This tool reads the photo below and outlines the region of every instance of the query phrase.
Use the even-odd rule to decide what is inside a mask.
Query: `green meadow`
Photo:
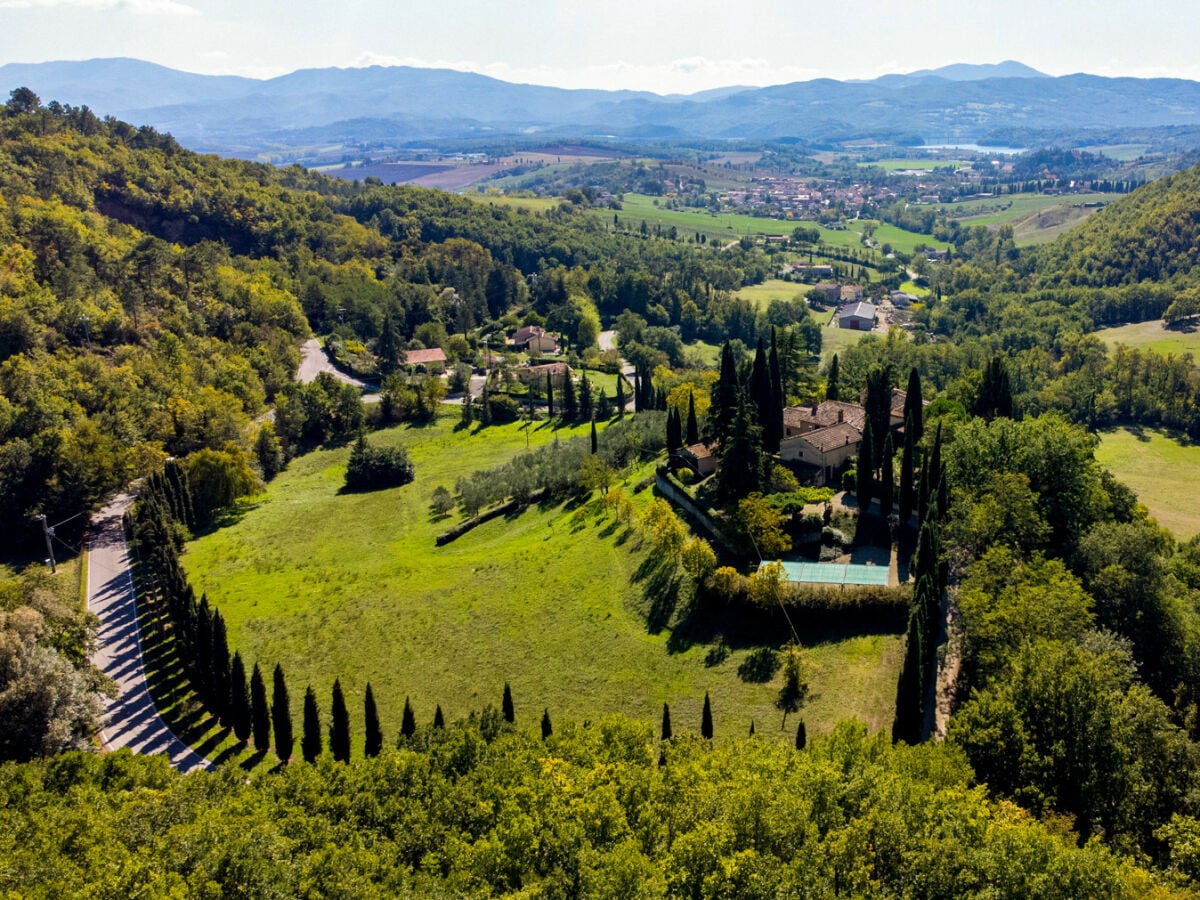
[[[1166,328],[1159,319],[1096,331],[1096,335],[1108,345],[1110,349],[1120,344],[1136,349],[1151,350],[1159,354],[1180,356],[1188,352],[1200,358],[1200,330],[1185,331]]]
[[[429,510],[430,495],[438,484],[453,490],[456,476],[500,464],[525,447],[586,434],[586,427],[556,430],[544,423],[528,434],[519,423],[475,432],[457,429],[456,409],[424,428],[399,427],[371,436],[372,443],[407,447],[416,468],[416,482],[400,488],[360,494],[340,494],[349,449],[320,450],[297,459],[229,525],[190,543],[184,561],[196,591],[204,591],[227,620],[231,647],[269,671],[279,661],[287,676],[297,724],[305,685],[312,684],[326,709],[332,681],[340,677],[361,741],[363,690],[371,681],[389,739],[396,735],[406,695],[423,723],[430,720],[438,703],[450,720],[500,701],[503,684],[511,683],[520,725],[534,726],[547,708],[553,720],[581,721],[617,711],[657,723],[664,702],[670,703],[676,732],[697,729],[705,690],[711,693],[718,734],[745,735],[753,718],[761,734],[779,734],[780,715],[773,706],[779,685],[745,682],[736,671],[753,646],[731,639],[731,654],[719,662],[710,657],[711,646],[667,629],[648,628],[644,550],[635,529],[612,522],[597,498],[581,505],[546,505],[488,522],[441,548],[434,537],[459,520],[457,512],[438,522]],[[897,635],[871,635],[832,640],[802,634],[813,695],[804,715],[810,732],[827,732],[838,719],[857,716],[876,728],[890,725],[900,645]],[[628,475],[626,491],[654,470],[649,461]],[[639,508],[651,499],[648,488],[634,497]],[[782,645],[785,633],[759,638]],[[701,640],[714,639],[710,622]]]
[[[1161,430],[1119,428],[1104,432],[1095,454],[1098,461],[1113,472],[1116,477],[1134,489],[1139,499],[1161,526],[1173,532],[1178,538],[1187,540],[1200,533],[1200,510],[1191,491],[1200,475],[1200,446],[1193,443],[1180,443]]]

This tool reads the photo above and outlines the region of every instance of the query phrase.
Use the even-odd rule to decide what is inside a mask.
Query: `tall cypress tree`
[[[594,402],[592,394],[592,389],[585,370],[581,374],[579,389],[579,418],[585,421],[594,419]],[[618,372],[618,380],[621,375]]]
[[[686,441],[688,446],[693,446],[699,442],[699,436],[698,423],[695,408],[695,400],[693,391],[689,391],[689,401],[688,416],[686,426]]]
[[[731,435],[739,404],[740,390],[736,363],[730,343],[726,341],[722,348],[719,379],[714,386],[709,416],[709,425],[716,440],[724,445]]]
[[[270,735],[271,727],[269,710],[264,680],[257,661],[253,668],[250,683],[250,693],[252,728],[255,749],[261,753],[266,752],[270,745]]]
[[[564,376],[562,407],[562,416],[565,421],[576,421],[579,417],[579,407],[573,380],[569,372]]]
[[[856,498],[860,510],[864,512],[869,509],[873,494],[873,470],[874,466],[872,451],[873,438],[871,422],[868,418],[864,423],[862,438],[858,450],[856,470]]]
[[[231,726],[237,739],[244,743],[249,739],[252,728],[251,706],[244,664],[240,654],[235,652],[230,667],[228,708]]]
[[[548,408],[548,418],[552,419],[555,417],[554,408],[553,380],[549,372],[547,372],[546,379],[546,392]]]
[[[673,408],[668,411],[666,423],[666,445],[668,453],[674,452],[682,447],[682,430],[679,413]]]
[[[739,404],[733,426],[723,446],[721,466],[718,471],[718,493],[723,501],[730,502],[739,500],[761,488],[763,479],[763,460],[761,430],[755,422],[752,413],[753,404],[747,401]]]
[[[223,725],[231,726],[230,711],[228,704],[230,693],[230,654],[228,645],[226,628],[223,617],[218,609],[213,615],[211,646],[210,675],[210,709]]]
[[[319,711],[315,693],[310,684],[306,689],[303,706],[301,748],[302,757],[306,762],[313,763],[321,754],[323,747]]]
[[[661,740],[665,741],[672,738],[672,731],[669,705],[664,702],[663,706],[661,730]]]
[[[625,411],[625,406],[626,402],[624,388],[624,384],[625,380],[623,374],[618,373],[616,384],[616,413],[618,418],[623,418]]]
[[[598,452],[598,438],[595,419],[593,419],[590,424],[590,451],[593,456]]]
[[[332,692],[330,736],[330,750],[335,760],[345,763],[350,762],[351,746],[350,725],[348,711],[339,679],[335,679]]]
[[[922,458],[921,471],[918,490],[918,496],[915,510],[918,517],[918,523],[923,522],[927,516],[930,494],[929,477],[929,454],[922,450]]]
[[[415,733],[416,729],[415,714],[410,701],[409,697],[406,696],[404,710],[402,715],[401,734],[402,738],[407,739],[412,737]]]
[[[542,739],[545,740],[552,735],[552,726],[550,717],[548,712],[548,708],[545,708],[541,722],[541,729]]]
[[[920,377],[916,367],[911,369],[907,385],[904,412],[906,432],[912,430],[914,446],[919,443],[923,435],[923,401]],[[912,425],[908,425],[910,418]]]
[[[784,433],[783,422],[783,410],[786,403],[775,329],[772,325],[770,345],[768,356],[768,367],[770,378],[772,394],[774,420],[772,427],[776,451]]]
[[[761,338],[758,339],[749,387],[750,396],[757,408],[757,419],[761,426],[763,450],[769,453],[778,451],[779,439],[775,426],[776,422],[775,405],[764,345]]]
[[[894,474],[894,450],[892,436],[889,430],[884,442],[883,453],[879,464],[880,474],[880,511],[883,516],[890,516],[893,508],[895,491]]]
[[[364,697],[364,718],[365,728],[364,757],[371,758],[378,756],[381,751],[383,743],[383,733],[380,722],[371,684],[367,682]]]
[[[274,731],[275,752],[281,763],[285,765],[290,760],[294,745],[293,729],[288,692],[281,666],[277,663],[273,675],[273,690],[271,715]]]
[[[872,459],[878,461],[882,457],[884,437],[890,432],[891,417],[892,371],[890,366],[874,365],[868,372],[865,404],[866,416],[872,427],[873,442],[872,447]]]
[[[914,486],[914,449],[913,420],[910,414],[906,419],[903,449],[902,454],[899,499],[899,517],[902,522],[907,522],[911,516],[915,505]]]
[[[714,733],[710,698],[708,692],[706,692],[702,711],[701,732],[702,737],[706,739],[711,739]]]
[[[839,382],[840,376],[838,354],[834,353],[832,357],[827,375],[825,398],[827,400],[840,400],[840,386]]]
[[[502,702],[502,713],[505,721],[511,724],[515,722],[515,713],[511,691],[509,684],[506,682],[504,686]]]
[[[807,741],[805,721],[801,719],[798,724],[795,741],[795,748],[798,750],[805,750]]]

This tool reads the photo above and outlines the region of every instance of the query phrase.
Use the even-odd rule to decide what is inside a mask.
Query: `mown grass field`
[[[1151,350],[1163,355],[1191,353],[1200,360],[1200,330],[1184,331],[1165,328],[1160,318],[1149,321],[1105,329],[1095,332],[1111,349],[1120,344],[1136,349]]]
[[[969,164],[969,161],[958,159],[928,158],[894,158],[869,162],[861,161],[857,164],[860,168],[877,167],[889,172],[911,169],[922,170],[931,170],[941,167],[950,167],[957,168]]]
[[[805,294],[811,289],[811,285],[777,279],[769,279],[759,284],[746,286],[736,292],[737,296],[753,303],[756,309],[766,309],[770,302],[775,299],[787,300],[798,299],[803,302]]]
[[[331,683],[340,676],[360,741],[363,691],[368,679],[373,686],[389,741],[398,729],[405,696],[411,696],[419,722],[429,722],[438,703],[450,720],[499,701],[505,680],[512,686],[520,725],[535,726],[546,707],[555,721],[592,719],[616,710],[657,723],[663,702],[670,702],[676,732],[697,729],[704,692],[710,690],[718,734],[745,735],[753,718],[762,734],[778,733],[777,686],[747,683],[736,672],[751,647],[738,647],[719,665],[706,666],[709,646],[647,629],[643,582],[636,579],[646,554],[635,532],[608,519],[597,502],[584,512],[557,505],[491,521],[440,549],[433,538],[458,519],[431,520],[429,496],[439,483],[452,489],[457,475],[498,464],[525,447],[526,434],[518,424],[494,427],[478,434],[455,430],[457,412],[448,412],[431,427],[394,429],[372,436],[373,443],[407,446],[416,467],[417,481],[402,488],[361,494],[339,494],[349,449],[324,450],[296,459],[234,524],[190,543],[184,562],[197,590],[206,592],[228,621],[231,646],[269,670],[279,661],[287,674],[297,725],[305,686],[311,682],[327,710]],[[819,643],[805,650],[814,697],[804,714],[810,732],[825,732],[839,719],[857,715],[876,728],[889,726],[900,650],[898,636],[872,635]],[[532,445],[587,432],[584,427],[556,432],[544,425],[529,436]],[[650,500],[648,489],[636,497],[639,506]],[[630,481],[652,470],[647,464]]]
[[[1133,430],[1122,428],[1103,432],[1095,455],[1098,461],[1136,491],[1139,499],[1161,525],[1183,540],[1200,533],[1200,509],[1190,488],[1200,480],[1200,445],[1179,442],[1160,430]]]

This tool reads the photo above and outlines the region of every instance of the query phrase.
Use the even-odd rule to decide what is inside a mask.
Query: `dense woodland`
[[[15,92],[0,117],[0,526],[16,553],[40,537],[29,517],[70,518],[137,476],[150,477],[133,536],[163,557],[153,577],[174,581],[183,539],[308,447],[353,441],[365,426],[427,411],[439,399],[430,384],[385,383],[389,412],[365,412],[356,392],[329,379],[293,385],[298,341],[313,331],[363,343],[385,360],[406,348],[439,345],[456,361],[473,361],[484,337],[526,322],[559,330],[580,360],[603,322],[617,328],[623,354],[637,362],[637,414],[586,441],[531,454],[491,473],[463,474],[455,501],[469,514],[507,497],[604,489],[605,470],[699,434],[723,438],[728,458],[718,500],[739,513],[804,504],[796,484],[760,460],[780,439],[775,419],[781,405],[917,383],[933,401],[904,450],[880,431],[855,477],[860,497],[909,474],[905,527],[917,548],[906,664],[897,689],[897,746],[850,723],[800,749],[717,734],[714,741],[631,722],[564,723],[488,708],[464,723],[402,727],[401,738],[346,766],[327,753],[246,779],[242,770],[178,777],[159,760],[65,752],[88,745],[104,684],[85,661],[96,624],[51,593],[33,569],[0,583],[0,756],[0,808],[3,890],[42,896],[151,893],[277,895],[775,896],[782,893],[918,896],[1149,896],[1187,890],[1200,869],[1200,541],[1176,542],[1093,457],[1095,427],[1113,423],[1164,425],[1200,438],[1200,382],[1193,361],[1104,346],[1091,332],[1100,324],[1193,314],[1199,169],[1139,189],[1048,248],[1021,253],[1005,230],[957,229],[953,259],[927,271],[936,299],[915,315],[923,329],[863,340],[818,376],[811,332],[785,303],[759,312],[731,292],[771,271],[763,253],[616,233],[569,202],[538,216],[429,191],[337,182],[306,172],[196,156],[165,136]],[[250,709],[219,708],[231,696],[266,705],[262,672],[250,676],[208,604],[173,582],[178,640],[208,649],[189,657],[196,690],[263,752]],[[942,690],[955,704],[944,742],[927,742],[932,679],[946,646],[940,628],[942,593],[958,612],[959,676]],[[359,437],[360,488],[412,477],[407,459],[382,458]],[[681,343],[699,337],[725,342],[719,373],[692,367]],[[582,400],[559,393],[559,417],[579,418]]]

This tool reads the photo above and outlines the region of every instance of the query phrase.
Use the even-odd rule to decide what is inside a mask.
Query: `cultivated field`
[[[1144,504],[1160,525],[1172,531],[1179,539],[1189,539],[1200,532],[1200,507],[1196,504],[1192,488],[1200,477],[1200,445],[1181,443],[1159,430],[1133,430],[1122,428],[1104,432],[1095,454],[1098,461],[1136,491],[1140,502]]]
[[[1160,319],[1100,330],[1095,334],[1111,348],[1115,348],[1120,343],[1132,348],[1150,350],[1163,355],[1191,353],[1200,359],[1200,330],[1183,331],[1165,328]]]
[[[520,724],[533,726],[546,707],[554,720],[586,720],[614,710],[657,722],[663,702],[670,702],[676,732],[697,729],[704,692],[710,690],[718,734],[745,734],[753,718],[762,734],[779,734],[779,713],[772,707],[778,686],[747,683],[736,672],[751,647],[734,645],[729,658],[706,666],[710,646],[646,627],[644,584],[636,578],[645,555],[633,530],[613,524],[596,503],[582,512],[558,505],[488,522],[442,549],[434,546],[434,536],[458,520],[432,521],[428,497],[438,484],[453,488],[456,475],[498,464],[526,446],[526,434],[519,425],[497,426],[478,434],[455,430],[456,411],[427,428],[397,428],[371,437],[374,442],[408,447],[416,467],[417,481],[402,488],[362,494],[339,494],[349,450],[316,451],[295,461],[234,524],[191,543],[184,559],[191,578],[228,619],[231,646],[268,667],[284,665],[297,715],[306,684],[311,683],[327,705],[332,680],[340,677],[360,732],[362,689],[371,680],[389,739],[397,732],[405,696],[411,696],[419,721],[428,722],[438,702],[449,719],[499,702],[504,681],[512,684]],[[898,664],[899,637],[872,635],[822,642],[817,635],[805,635],[813,698],[804,715],[810,732],[825,732],[839,719],[857,715],[876,728],[889,726]],[[529,436],[532,444],[554,440],[556,432],[544,425]],[[587,429],[557,431],[562,441]]]
[[[1023,246],[1049,242],[1077,225],[1099,209],[1102,205],[1117,199],[1123,195],[1098,193],[1086,194],[1050,195],[1040,194],[1009,194],[1001,197],[947,204],[941,206],[948,216],[965,225],[981,225],[996,226],[1009,223],[1014,229],[1014,239],[1017,244]]]

